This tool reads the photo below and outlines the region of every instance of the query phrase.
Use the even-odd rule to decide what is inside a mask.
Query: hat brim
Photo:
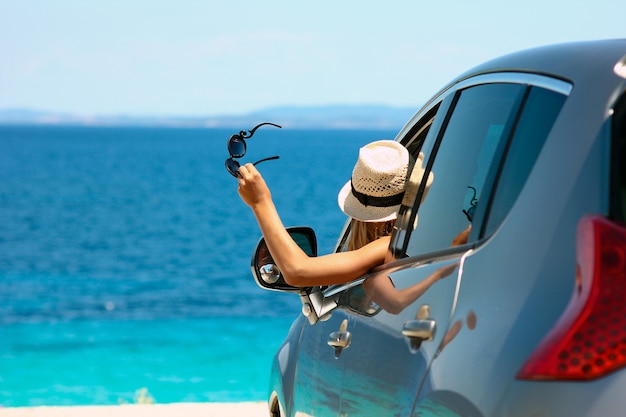
[[[350,217],[365,222],[381,222],[393,220],[397,218],[397,213],[400,207],[400,204],[393,206],[386,207],[366,206],[359,201],[352,193],[351,181],[348,181],[342,188],[338,195],[338,205],[343,212]]]

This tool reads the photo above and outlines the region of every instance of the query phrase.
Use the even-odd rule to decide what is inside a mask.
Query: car
[[[258,285],[267,290],[289,292],[302,299],[302,315],[297,318],[273,359],[268,398],[270,416],[285,416],[622,416],[626,407],[626,183],[626,39],[566,43],[533,48],[491,60],[464,73],[438,91],[399,132],[396,137],[418,161],[409,179],[389,248],[394,260],[378,267],[357,281],[325,287],[295,288],[285,283],[262,238],[252,256],[251,270]],[[290,234],[310,256],[317,256],[315,233],[308,227],[290,228]],[[420,295],[408,300],[376,293],[374,283],[390,279],[397,291],[419,288]],[[343,251],[350,231],[348,222],[338,236],[336,251]],[[471,224],[471,231],[465,244],[453,245],[453,239]],[[437,272],[446,269],[454,272],[433,279]],[[425,186],[430,173],[433,184]]]

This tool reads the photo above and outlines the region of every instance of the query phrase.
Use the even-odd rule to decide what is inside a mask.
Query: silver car
[[[547,46],[504,56],[467,71],[438,92],[398,133],[397,138],[418,160],[401,207],[389,250],[395,259],[355,282],[331,287],[295,288],[286,285],[261,239],[251,262],[256,283],[269,290],[292,292],[302,299],[303,314],[295,321],[273,361],[269,397],[270,416],[626,416],[626,188],[626,40],[606,40]],[[310,228],[294,228],[289,233],[312,256],[316,251],[315,235]],[[395,287],[394,297],[377,292],[375,283],[390,279]],[[471,225],[468,243],[455,246],[452,240]],[[342,251],[350,230],[346,224],[335,250]],[[433,182],[428,187],[423,180],[431,172]],[[443,278],[436,272],[448,270]]]

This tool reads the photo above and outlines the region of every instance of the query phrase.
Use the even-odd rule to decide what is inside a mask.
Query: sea
[[[253,280],[250,270],[251,255],[261,235],[253,214],[237,195],[237,180],[226,171],[227,141],[238,129],[145,127],[0,126],[0,407],[55,405],[110,405],[123,403],[228,402],[267,400],[270,369],[274,354],[302,309],[297,295],[263,290]],[[349,178],[360,147],[373,140],[395,138],[396,130],[304,130],[263,126],[247,142],[247,154],[238,161],[245,163],[276,155],[281,158],[259,164],[285,226],[311,226],[317,234],[320,254],[332,251],[346,218],[337,205],[337,192]],[[240,130],[252,129],[256,120]]]

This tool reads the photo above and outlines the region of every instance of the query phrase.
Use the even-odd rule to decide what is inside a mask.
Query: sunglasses
[[[228,172],[235,177],[239,177],[240,173],[239,174],[240,163],[235,160],[241,158],[246,154],[247,148],[246,139],[250,139],[258,128],[264,125],[270,125],[278,128],[282,127],[278,125],[267,121],[256,126],[252,129],[248,131],[243,130],[238,133],[231,136],[228,141],[227,146],[230,156],[225,162],[225,165]],[[262,159],[253,163],[255,166],[260,163],[265,161],[279,159],[279,155],[266,158]]]
[[[478,199],[476,197],[477,192],[476,188],[472,187],[473,186],[468,186],[467,188],[473,191],[473,196],[471,197],[469,209],[464,209],[462,210],[465,215],[470,223],[473,222],[473,218],[475,214],[476,208],[478,203]]]

